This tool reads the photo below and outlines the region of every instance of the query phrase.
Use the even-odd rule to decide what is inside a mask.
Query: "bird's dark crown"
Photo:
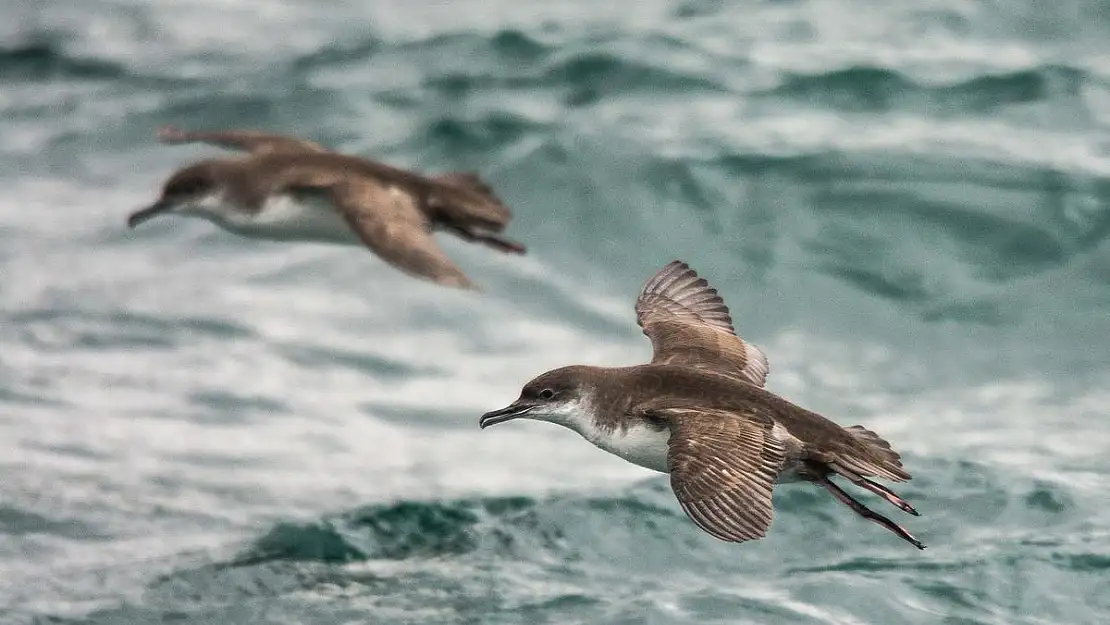
[[[166,182],[163,187],[162,195],[163,199],[174,199],[192,197],[204,194],[219,184],[219,179],[217,173],[219,162],[214,160],[207,160],[186,167],[174,173]]]
[[[563,401],[580,397],[589,382],[591,368],[575,365],[552,370],[541,374],[524,385],[522,389],[520,399],[531,401]]]

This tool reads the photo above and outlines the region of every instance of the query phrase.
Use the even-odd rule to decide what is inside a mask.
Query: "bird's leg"
[[[865,477],[861,477],[857,480],[853,480],[853,483],[874,493],[880,496],[895,506],[906,512],[915,516],[920,516],[919,512],[910,504],[890,489]]]
[[[525,246],[519,243],[491,234],[476,234],[476,240],[502,252],[518,254],[524,254],[526,250]]]
[[[509,253],[524,254],[527,249],[523,245],[498,236],[493,234],[478,232],[465,227],[450,224],[446,226],[461,238],[467,241],[481,243],[503,252]]]
[[[882,526],[920,549],[926,549],[925,545],[900,526],[883,516],[872,511],[829,480],[827,476],[821,476],[813,480],[827,490],[842,503],[846,505],[862,517]]]

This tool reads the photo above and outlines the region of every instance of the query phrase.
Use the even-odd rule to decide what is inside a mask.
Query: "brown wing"
[[[683,510],[703,530],[721,540],[736,542],[763,538],[773,519],[772,488],[785,459],[786,447],[772,432],[773,423],[741,412],[679,408],[649,409],[651,415],[666,422],[670,428],[668,459],[672,488]]]
[[[429,222],[410,193],[368,178],[345,178],[329,188],[333,201],[364,243],[387,262],[407,273],[448,286],[477,290],[466,275],[445,255],[432,236]]]
[[[705,369],[730,376],[758,386],[764,386],[769,369],[768,361],[760,350],[736,335],[728,309],[715,289],[684,262],[672,261],[646,282],[636,302],[637,321],[653,344],[653,364],[681,364]]]
[[[158,137],[161,142],[171,144],[178,144],[200,142],[230,149],[248,151],[255,155],[278,153],[297,153],[310,152],[317,153],[330,151],[316,143],[291,137],[250,130],[210,131],[190,131],[171,126],[164,126],[158,130]]]

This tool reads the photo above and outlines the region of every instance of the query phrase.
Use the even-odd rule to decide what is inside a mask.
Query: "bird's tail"
[[[896,481],[904,481],[910,479],[910,475],[904,470],[900,454],[892,449],[891,444],[873,431],[859,425],[844,428],[860,445],[865,450],[863,462],[858,464],[855,468],[861,471],[861,475],[873,475]]]
[[[919,517],[918,511],[908,502],[892,490],[868,478],[879,477],[898,482],[909,480],[911,476],[904,468],[899,454],[892,449],[891,444],[872,431],[858,425],[844,428],[855,442],[854,449],[839,451],[826,457],[820,467],[814,467],[814,481],[825,488],[839,500],[861,516],[882,526],[920,549],[926,546],[900,526],[884,516],[874,512],[829,480],[830,474],[836,474],[877,495],[905,512]]]
[[[465,240],[483,244],[504,253],[522,254],[526,253],[526,246],[495,234],[504,230],[511,218],[511,212],[484,180],[474,172],[449,172],[436,175],[434,179],[448,188],[437,193],[433,191],[431,198],[439,215],[439,223]]]
[[[876,494],[907,513],[917,515],[916,509],[890,489],[867,478],[877,477],[897,482],[907,481],[912,477],[904,468],[899,454],[891,448],[891,444],[874,432],[860,425],[844,428],[853,438],[857,444],[855,451],[842,451],[832,455],[826,461],[827,469],[851,482]]]
[[[433,191],[432,197],[437,209],[447,221],[452,222],[469,229],[480,229],[492,232],[500,232],[506,227],[512,216],[511,212],[496,194],[490,185],[474,172],[446,172],[431,177],[446,187],[438,192]]]

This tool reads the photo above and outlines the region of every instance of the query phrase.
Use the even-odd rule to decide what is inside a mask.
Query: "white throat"
[[[295,198],[291,195],[281,194],[268,197],[259,211],[254,212],[228,202],[224,193],[216,192],[179,207],[174,211],[180,214],[204,218],[231,232],[247,237],[281,241],[309,241],[357,245],[361,244],[356,232],[352,229],[334,206],[328,202],[317,198]]]
[[[664,473],[669,473],[667,462],[668,443],[671,433],[667,430],[657,430],[641,422],[626,428],[618,428],[611,430],[598,427],[593,406],[588,397],[554,405],[548,410],[534,410],[529,416],[535,419],[548,421],[571,429],[596,446],[641,467]]]

